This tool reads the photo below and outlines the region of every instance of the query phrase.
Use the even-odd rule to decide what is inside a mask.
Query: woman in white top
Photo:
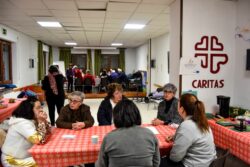
[[[173,146],[169,158],[162,159],[161,166],[176,167],[208,167],[216,157],[215,145],[214,144],[213,135],[206,118],[205,113],[205,108],[203,102],[199,101],[195,95],[191,94],[185,94],[181,96],[178,106],[178,111],[181,116],[184,120],[178,128],[174,137],[170,136],[167,137],[167,141],[174,140]]]
[[[34,145],[32,144],[44,143],[46,138],[50,131],[50,127],[47,121],[47,114],[43,111],[40,103],[37,98],[33,97],[29,97],[29,98],[21,103],[17,109],[13,112],[12,116],[9,121],[10,126],[4,143],[2,147],[2,155],[1,159],[4,167],[23,167],[21,166],[29,167],[36,166],[35,161],[27,151]]]

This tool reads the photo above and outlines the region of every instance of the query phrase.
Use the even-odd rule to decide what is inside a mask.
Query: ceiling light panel
[[[62,27],[60,23],[58,22],[49,22],[41,21],[36,22],[43,27]]]
[[[124,27],[124,29],[133,29],[131,30],[135,29],[134,30],[142,29],[146,26],[143,24],[126,24]]]

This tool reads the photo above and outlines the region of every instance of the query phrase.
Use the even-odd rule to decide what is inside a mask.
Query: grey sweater
[[[208,167],[212,161],[216,158],[216,154],[213,136],[211,129],[209,129],[209,133],[201,133],[201,132],[195,123],[195,122],[189,119],[186,119],[186,120],[182,122],[178,129],[177,129],[172,149],[170,153],[170,159],[173,161],[177,162],[182,161],[182,162],[185,166],[186,167]]]
[[[96,167],[158,167],[160,163],[160,157],[158,145],[158,141],[153,133],[149,130],[145,128],[138,126],[134,126],[129,128],[119,128],[114,130],[105,136],[104,140],[103,140],[101,148],[98,159],[96,163]]]

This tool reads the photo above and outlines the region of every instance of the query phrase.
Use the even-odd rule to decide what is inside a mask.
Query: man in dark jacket
[[[84,104],[83,105],[84,95],[82,92],[76,91],[74,92],[72,92],[69,96],[69,104],[63,107],[56,122],[57,127],[60,128],[64,128],[68,129],[79,130],[85,128],[92,127],[94,123],[94,120],[92,116],[90,111],[90,107]]]

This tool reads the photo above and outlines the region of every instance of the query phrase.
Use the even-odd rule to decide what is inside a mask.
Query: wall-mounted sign
[[[202,36],[200,41],[195,44],[195,53],[194,57],[200,59],[200,64],[201,68],[207,69],[208,68],[211,74],[218,74],[223,66],[224,65],[228,62],[228,56],[224,51],[224,46],[220,41],[219,43],[218,37],[214,36]],[[224,79],[219,80],[215,79],[211,79],[209,80],[193,80],[192,85],[195,88],[223,88],[224,86]]]

